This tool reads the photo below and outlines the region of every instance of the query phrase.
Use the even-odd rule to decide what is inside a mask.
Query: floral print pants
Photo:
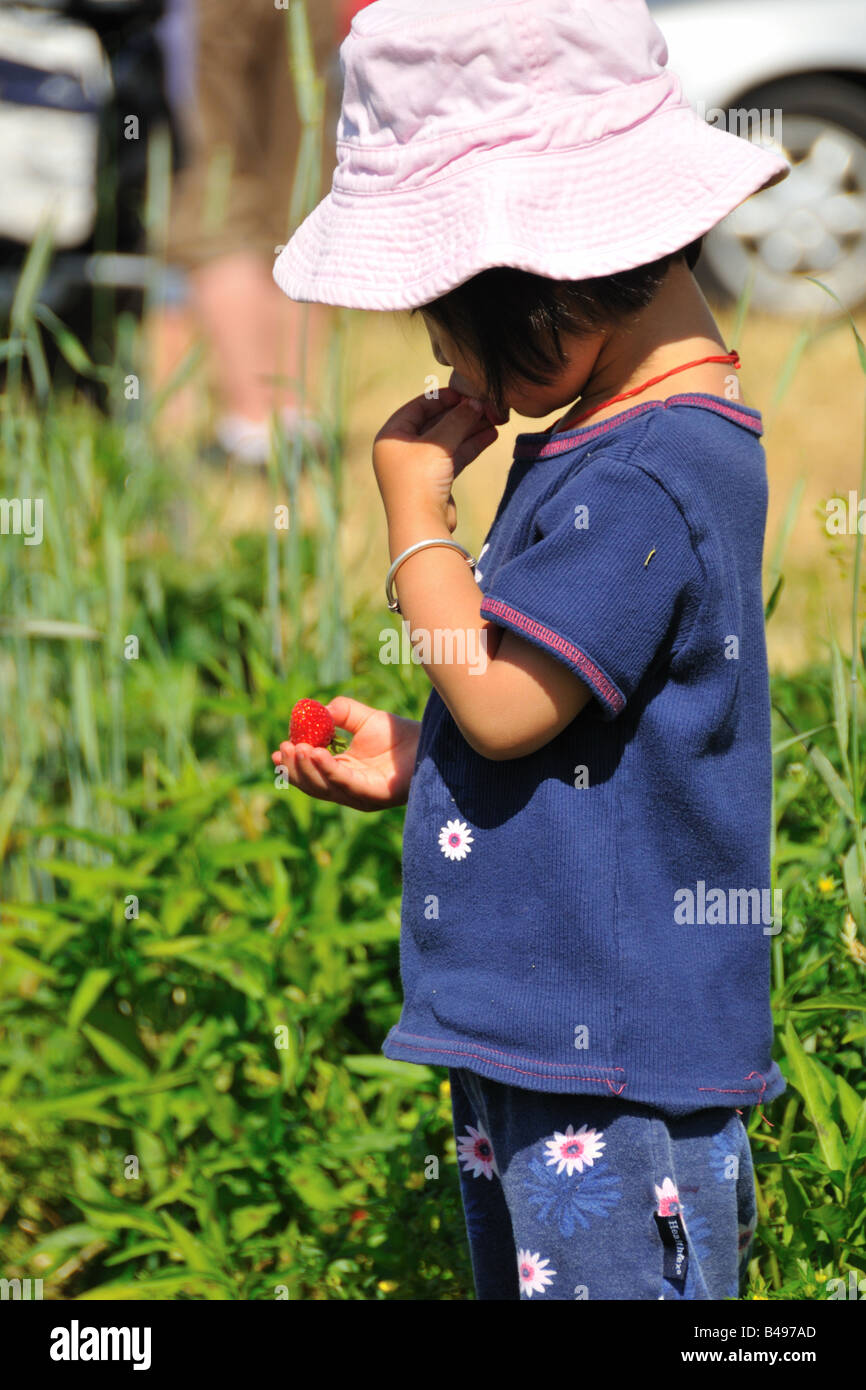
[[[608,1097],[533,1092],[492,1081],[464,1069],[449,1070],[462,1197],[477,1297],[486,1300],[572,1300],[576,1299],[691,1300],[737,1298],[755,1227],[755,1190],[749,1141],[741,1114],[729,1108],[705,1109],[675,1119],[649,1107]]]

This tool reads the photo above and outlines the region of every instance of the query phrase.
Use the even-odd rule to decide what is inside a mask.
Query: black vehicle
[[[146,257],[143,218],[150,143],[156,134],[163,137],[171,166],[179,157],[176,127],[166,94],[164,57],[157,33],[165,0],[45,0],[16,3],[0,0],[0,321],[5,335],[21,269],[40,228],[50,225],[51,262],[38,298],[75,332],[96,362],[113,360],[117,315],[124,310],[138,315],[154,264]],[[61,365],[46,341],[53,370]]]

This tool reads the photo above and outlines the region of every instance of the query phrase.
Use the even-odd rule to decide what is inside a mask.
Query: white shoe
[[[256,466],[266,465],[270,456],[272,444],[272,430],[271,419],[253,420],[237,415],[226,415],[217,423],[216,433],[217,441],[222,449],[235,460],[241,463]],[[295,407],[286,407],[279,412],[283,430],[289,439],[297,435],[317,450],[323,449],[325,444],[324,435],[318,423],[313,417],[303,414]]]

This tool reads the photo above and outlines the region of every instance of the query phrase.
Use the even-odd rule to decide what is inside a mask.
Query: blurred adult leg
[[[274,7],[273,0],[247,0],[241,10],[229,0],[200,0],[197,13],[196,106],[190,117],[191,166],[179,178],[169,237],[169,257],[188,270],[193,305],[210,346],[223,432],[241,455],[255,458],[266,453],[269,419],[276,408],[290,413],[304,395],[304,374],[321,353],[327,310],[293,304],[273,285],[272,270],[276,247],[287,239],[290,195],[301,141],[301,122],[292,82],[286,11]],[[332,2],[307,4],[315,70],[326,74],[335,48],[336,30]],[[330,90],[318,189],[313,189],[313,203],[327,191],[334,165],[334,95]]]

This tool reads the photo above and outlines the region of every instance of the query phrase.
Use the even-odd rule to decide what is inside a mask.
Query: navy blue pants
[[[462,1197],[477,1297],[484,1300],[665,1299],[736,1299],[755,1227],[755,1188],[748,1138],[741,1114],[729,1108],[704,1109],[675,1119],[647,1106],[608,1097],[533,1092],[492,1081],[464,1069],[449,1070]]]

